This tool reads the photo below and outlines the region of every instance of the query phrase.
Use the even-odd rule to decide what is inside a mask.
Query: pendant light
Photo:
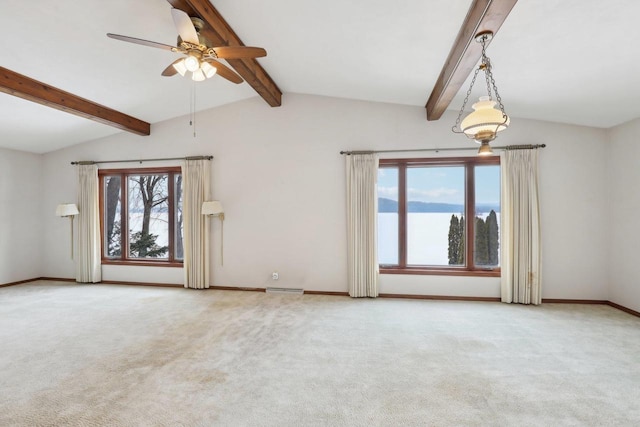
[[[476,41],[482,44],[482,50],[481,63],[475,72],[455,124],[452,128],[453,133],[461,133],[481,144],[478,155],[489,155],[493,154],[489,143],[495,139],[498,132],[505,130],[510,125],[510,119],[505,112],[492,72],[491,60],[486,56],[486,44],[493,36],[493,32],[481,32],[476,37]],[[488,95],[481,98],[471,107],[475,110],[461,121],[462,116],[477,77],[480,71],[484,71]],[[496,96],[494,101],[492,93]]]

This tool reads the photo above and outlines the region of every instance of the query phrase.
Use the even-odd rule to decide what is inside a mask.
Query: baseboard
[[[454,296],[426,295],[382,293],[377,296],[383,298],[417,299],[442,300],[471,301],[499,302],[501,298],[487,297],[476,297]],[[325,291],[321,291],[305,290],[303,294],[319,295],[342,296],[349,296],[349,292]]]
[[[94,284],[106,284],[119,285],[140,286],[163,287],[178,287],[182,288],[184,286],[181,284],[169,284],[159,283],[143,282],[127,281],[122,281],[104,280]],[[70,278],[43,277],[42,277],[33,280],[59,281],[62,282],[70,282],[77,283],[76,279]]]
[[[398,294],[384,293],[378,295],[379,297],[384,298],[418,299],[438,300],[459,301],[471,301],[494,302],[500,302],[500,298],[494,297],[482,297],[460,296],[429,295]]]
[[[609,301],[605,300],[595,300],[573,299],[542,299],[542,303],[550,303],[573,304],[596,304],[607,305]]]
[[[612,307],[632,315],[638,317],[640,317],[640,312],[631,309],[618,304],[607,300],[606,304]]]
[[[161,283],[141,282],[119,281],[108,280],[104,280],[96,284],[122,285],[133,286],[138,286],[157,287],[180,288],[184,288],[183,284],[171,284]]]
[[[47,277],[41,277],[35,280],[57,281],[66,282],[76,282],[76,279],[72,278],[65,278]]]
[[[35,279],[30,279],[13,282],[6,283],[4,284],[0,284],[0,288],[2,287],[6,287],[18,285],[31,282],[38,280],[38,278],[33,278]]]
[[[266,292],[265,288],[243,287],[218,286],[210,286],[209,289],[218,290],[223,290],[240,291],[261,292]]]
[[[315,295],[321,295],[340,296],[349,296],[348,292],[330,291],[322,291],[304,290],[304,294]]]

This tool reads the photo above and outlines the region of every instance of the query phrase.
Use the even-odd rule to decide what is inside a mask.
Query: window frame
[[[175,216],[176,212],[175,183],[175,177],[182,174],[181,166],[174,167],[134,168],[110,169],[98,169],[99,185],[99,198],[101,254],[101,264],[106,265],[126,265],[164,267],[184,267],[183,260],[175,259],[175,229],[176,223]],[[128,209],[123,208],[128,206],[127,187],[126,183],[129,176],[136,175],[153,175],[156,174],[167,174],[169,183],[168,188],[168,216],[168,241],[169,251],[168,258],[159,259],[147,258],[143,259],[135,258],[129,258],[128,251],[129,234],[127,217]],[[104,192],[105,177],[119,175],[121,179],[120,198],[121,210],[120,214],[121,230],[126,230],[122,237],[120,258],[105,257],[104,202]]]
[[[490,156],[484,157],[477,156],[473,157],[407,158],[379,159],[379,169],[388,168],[398,168],[398,265],[379,264],[379,273],[384,274],[404,274],[427,275],[460,276],[501,277],[501,267],[475,266],[474,249],[475,244],[467,244],[465,250],[466,266],[445,266],[407,265],[407,204],[406,191],[407,169],[411,167],[430,166],[463,166],[465,170],[465,218],[475,218],[475,175],[474,171],[475,166],[500,165],[500,156]],[[475,221],[465,221],[465,242],[475,242]]]

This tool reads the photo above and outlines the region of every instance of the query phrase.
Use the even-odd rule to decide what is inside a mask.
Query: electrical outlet
[[[278,272],[273,272],[272,275],[272,280],[277,280],[279,279],[279,275]]]

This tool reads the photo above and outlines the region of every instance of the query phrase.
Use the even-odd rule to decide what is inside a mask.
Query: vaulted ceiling
[[[472,0],[402,0],[395,2],[376,0],[327,0],[322,2],[277,0],[211,0],[213,4],[246,45],[265,47],[269,56],[257,60],[283,93],[282,103],[286,104],[286,93],[304,93],[419,106],[425,105]],[[165,0],[82,0],[33,1],[3,0],[0,27],[4,45],[0,52],[0,66],[51,85],[152,124],[189,113],[191,82],[179,76],[161,77],[162,70],[177,57],[174,53],[107,39],[108,31],[174,45],[176,33],[170,12],[171,5]],[[636,17],[640,14],[640,3],[636,0],[519,0],[488,49],[494,68],[494,72],[506,109],[511,116],[607,128],[640,117],[640,105],[635,87],[640,60],[633,43],[640,38]],[[0,93],[0,147],[42,153],[111,134],[121,130]],[[248,84],[234,85],[220,77],[196,84],[197,111],[259,95]],[[459,109],[468,83],[464,84],[450,108]],[[481,94],[482,85],[477,85],[473,98]]]

